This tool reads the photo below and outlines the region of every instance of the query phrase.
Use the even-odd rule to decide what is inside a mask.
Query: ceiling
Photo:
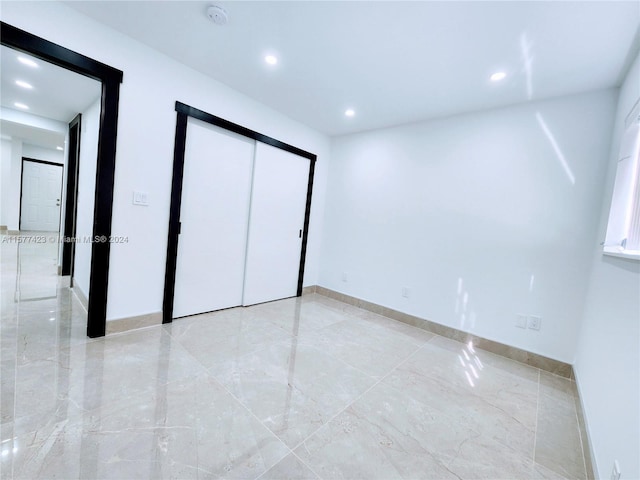
[[[209,2],[195,1],[70,1],[65,4],[198,70],[297,120],[332,136],[579,92],[617,86],[637,47],[640,10],[637,1],[554,2],[370,1],[221,1],[229,16],[228,25],[217,26],[204,15]],[[496,71],[504,71],[508,76],[498,83],[488,79]],[[277,55],[279,62],[274,66],[263,62],[266,54]],[[343,115],[347,108],[355,109],[353,118]]]
[[[40,129],[17,120],[21,115],[12,116],[13,120],[5,118],[0,119],[0,130],[3,136],[20,138],[26,143],[52,149],[64,145],[65,135],[59,129],[47,128],[48,122],[38,121],[37,117],[42,117],[66,124],[95,101],[101,95],[101,86],[100,82],[67,70],[4,46],[0,46],[0,63],[2,67],[0,74],[0,104],[3,108],[37,116],[33,123],[41,125]],[[19,61],[18,57],[30,60],[35,63],[36,67],[25,65]],[[17,80],[29,83],[33,88],[26,89],[15,84]],[[26,105],[28,109],[15,107],[16,102]]]
[[[64,147],[65,138],[65,134],[57,131],[44,128],[39,128],[2,119],[0,121],[0,128],[3,137],[17,138],[21,139],[26,143],[49,149],[55,149],[58,147]]]

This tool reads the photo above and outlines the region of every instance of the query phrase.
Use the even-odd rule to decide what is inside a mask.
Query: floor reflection
[[[55,298],[59,284],[59,278],[57,274],[58,256],[58,235],[52,235],[47,232],[25,232],[18,236],[2,236],[3,239],[19,239],[15,246],[16,250],[15,283],[14,301],[17,303]]]
[[[1,386],[0,465],[3,479],[34,478],[372,478],[423,478],[426,471],[438,478],[451,474],[458,478],[529,478],[536,475],[558,478],[585,478],[573,403],[574,383],[460,343],[318,295],[312,295],[181,319],[169,325],[149,327],[96,339],[86,338],[86,314],[68,287],[54,276],[51,251],[1,243]],[[457,315],[471,314],[469,298],[460,279],[457,302]],[[56,293],[51,297],[36,299],[38,276]]]

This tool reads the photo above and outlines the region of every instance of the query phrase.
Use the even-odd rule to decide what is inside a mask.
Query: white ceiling
[[[637,47],[640,8],[637,1],[556,2],[352,1],[228,1],[216,2],[227,10],[230,22],[224,27],[215,26],[205,15],[206,6],[214,2],[192,1],[71,1],[66,4],[306,124],[331,135],[337,135],[578,92],[616,86]],[[507,78],[498,84],[489,82],[489,76],[498,69],[507,72]],[[280,61],[274,68],[262,61],[267,52],[277,55]],[[353,108],[357,114],[350,119],[343,116],[346,108]]]
[[[97,81],[67,70],[4,46],[0,46],[0,63],[2,67],[0,74],[0,105],[5,108],[62,122],[66,124],[98,98],[101,93],[101,83]],[[37,128],[15,121],[10,121],[3,118],[0,122],[0,130],[3,136],[20,138],[27,143],[47,148],[55,148],[64,144],[65,134],[59,131],[43,127]],[[18,57],[27,58],[36,63],[38,67],[29,67],[19,62]],[[34,88],[25,89],[15,84],[18,79],[28,83]],[[15,106],[15,101],[27,105],[29,109],[20,109]],[[46,122],[35,122],[45,125]]]
[[[29,110],[21,110],[31,114],[67,123],[97,99],[101,93],[101,83],[97,81],[4,46],[0,50],[0,63],[2,67],[0,74],[0,106],[15,110],[19,110],[13,103],[19,102],[29,106]],[[36,68],[27,66],[18,61],[18,57],[28,58],[37,64]],[[25,89],[15,84],[17,80],[24,81],[32,85],[34,89]]]

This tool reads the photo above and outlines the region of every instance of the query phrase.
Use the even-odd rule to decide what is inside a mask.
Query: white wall
[[[8,197],[5,212],[5,219],[8,230],[19,231],[20,200],[22,165],[22,153],[23,145],[22,140],[13,137],[10,142],[11,146],[10,153],[9,179],[7,188],[8,192]]]
[[[333,141],[327,193],[324,246],[320,285],[487,338],[572,363],[593,245],[599,212],[616,92],[610,90],[341,137]],[[539,332],[515,328],[516,313],[542,316],[542,327]],[[410,288],[410,298],[402,298],[402,287]],[[349,281],[341,280],[345,271]]]
[[[11,147],[12,145],[11,138],[2,138],[0,142],[0,225],[7,227],[8,223],[9,208],[11,196]]]
[[[61,164],[64,164],[65,162],[64,152],[53,149],[45,148],[39,146],[23,143],[23,157],[40,160]]]
[[[112,319],[161,311],[162,305],[175,121],[174,102],[178,100],[314,153],[318,156],[304,285],[316,284],[317,280],[323,213],[323,194],[330,143],[327,137],[155,51],[56,2],[4,2],[0,14],[3,21],[124,71],[124,81],[121,88],[117,148],[114,207],[112,229],[114,235],[128,236],[129,243],[111,246],[108,317]],[[132,206],[132,190],[149,192],[150,206],[145,208]]]
[[[93,237],[93,229],[95,194],[95,187],[98,147],[98,138],[101,108],[100,99],[82,112],[81,123],[80,154],[79,158],[78,181],[77,211],[76,218],[76,236],[79,240],[75,245],[73,279],[74,277],[74,288],[80,289],[86,298],[88,298],[90,282],[91,258],[92,243],[82,240]]]
[[[609,163],[606,178],[605,200],[601,210],[601,220],[597,238],[590,245],[593,256],[593,268],[586,303],[585,311],[574,368],[583,404],[599,478],[609,478],[615,459],[619,461],[623,479],[636,479],[640,477],[640,262],[632,260],[603,256],[600,244],[605,238],[607,221],[615,176],[618,151],[624,127],[624,119],[640,96],[640,55],[632,67],[620,91]]]

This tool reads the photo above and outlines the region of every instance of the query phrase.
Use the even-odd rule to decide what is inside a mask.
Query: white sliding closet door
[[[180,221],[181,229],[178,246],[173,314],[174,318],[241,305],[242,301],[246,247],[255,141],[189,117],[186,140]]]
[[[297,292],[297,285],[302,242],[301,233],[304,226],[305,209],[310,161],[305,158],[262,143],[257,142],[255,160],[245,275],[243,305],[248,305],[295,296]]]

